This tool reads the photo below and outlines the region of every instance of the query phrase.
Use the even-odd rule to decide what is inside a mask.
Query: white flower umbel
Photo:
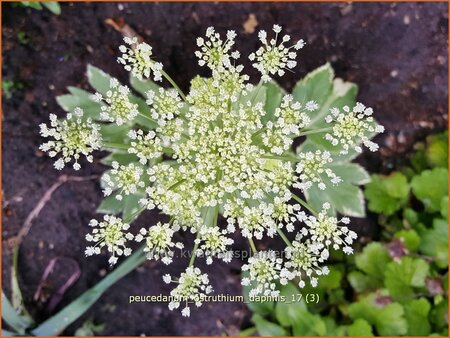
[[[357,103],[355,107],[351,110],[348,106],[343,106],[343,113],[337,108],[330,109],[330,114],[325,118],[326,122],[332,124],[332,131],[325,135],[325,139],[329,141],[335,146],[339,145],[342,147],[341,154],[347,154],[350,149],[353,149],[358,152],[362,152],[361,143],[363,144],[372,151],[377,151],[379,146],[368,138],[371,137],[376,133],[381,133],[385,130],[383,126],[376,124],[372,116],[373,112],[373,109],[369,107],[365,107],[362,103]]]
[[[326,275],[329,271],[327,267],[321,265],[328,257],[328,251],[325,249],[320,250],[320,246],[310,240],[302,241],[301,240],[303,236],[298,234],[295,241],[293,241],[291,246],[287,246],[285,250],[287,260],[284,265],[285,268],[281,276],[282,281],[286,283],[290,280],[297,278],[299,279],[298,286],[302,289],[306,284],[304,280],[306,276],[313,287],[317,286],[318,282],[317,275]]]
[[[87,247],[85,251],[86,256],[100,254],[101,248],[106,247],[108,251],[112,254],[108,261],[111,265],[115,265],[120,255],[128,256],[131,254],[132,250],[126,246],[126,242],[133,239],[133,235],[126,231],[130,228],[129,224],[125,223],[119,218],[112,215],[105,215],[103,221],[99,222],[93,218],[88,224],[93,228],[91,233],[86,235],[86,240],[89,242],[94,242],[96,245]]]
[[[59,170],[63,169],[65,165],[73,159],[75,160],[73,167],[76,171],[80,169],[80,165],[78,162],[80,155],[84,155],[89,163],[93,161],[92,152],[101,148],[102,138],[100,132],[100,126],[96,124],[89,118],[83,120],[83,110],[76,108],[73,113],[68,113],[65,120],[59,120],[55,114],[50,114],[50,128],[45,124],[40,124],[40,133],[42,137],[50,137],[54,139],[40,145],[39,149],[48,153],[49,156],[53,158],[60,154],[61,156],[54,164],[55,168]]]
[[[276,126],[282,130],[283,134],[288,135],[298,135],[301,129],[306,127],[310,123],[310,119],[306,112],[310,107],[310,109],[316,107],[312,104],[306,105],[304,109],[301,104],[293,101],[293,96],[289,94],[284,96],[279,108],[278,106],[275,110],[274,116],[278,118],[276,122]]]
[[[308,227],[308,231],[311,236],[311,240],[314,242],[320,243],[320,246],[327,248],[331,246],[336,250],[342,248],[343,252],[347,254],[353,253],[352,245],[354,240],[357,238],[357,234],[353,231],[349,230],[345,225],[349,224],[350,220],[348,217],[344,217],[339,220],[335,217],[327,215],[328,211],[331,207],[329,203],[324,203],[321,211],[317,217],[310,215],[304,222]],[[340,227],[339,223],[346,224]]]
[[[200,231],[200,237],[195,240],[195,243],[200,245],[197,251],[197,257],[206,256],[206,264],[212,264],[213,258],[217,258],[222,260],[225,262],[230,262],[232,258],[232,251],[230,251],[228,247],[235,242],[230,238],[226,237],[227,231],[225,230],[221,230],[217,227],[203,227]]]
[[[103,192],[105,196],[109,196],[113,191],[118,190],[115,198],[122,201],[123,195],[135,194],[138,189],[145,187],[145,184],[142,177],[144,170],[138,165],[134,163],[130,163],[127,165],[121,165],[115,160],[112,164],[112,169],[108,172],[103,175],[102,179],[105,185]]]
[[[176,116],[180,114],[180,110],[183,108],[184,104],[181,99],[177,90],[173,89],[168,89],[168,90],[159,87],[159,91],[156,93],[152,91],[147,92],[147,105],[152,106],[151,111],[151,116],[160,126],[164,125],[166,121],[171,120]]]
[[[249,54],[249,60],[254,61],[253,65],[262,75],[261,79],[265,82],[270,81],[271,76],[275,75],[282,76],[285,74],[285,70],[294,68],[297,64],[296,60],[297,54],[294,50],[302,49],[305,44],[303,40],[299,40],[295,44],[288,47],[284,44],[290,41],[290,35],[284,35],[279,43],[278,35],[281,31],[281,27],[277,25],[273,25],[273,30],[275,33],[275,38],[270,39],[270,41],[267,40],[267,32],[263,30],[259,31],[258,37],[263,45],[254,53]]]
[[[223,66],[229,64],[230,58],[238,58],[239,54],[229,53],[233,45],[236,34],[234,31],[228,31],[226,37],[225,41],[222,40],[219,33],[215,32],[213,26],[206,29],[206,40],[201,37],[197,38],[197,46],[201,49],[195,52],[195,54],[199,60],[198,62],[200,66],[206,65],[212,70],[221,70]]]
[[[171,310],[179,308],[182,303],[182,315],[188,317],[190,316],[190,304],[194,303],[198,307],[202,305],[205,297],[213,291],[211,286],[209,284],[209,279],[207,274],[202,274],[200,269],[192,266],[189,266],[181,275],[178,279],[174,279],[169,276],[164,276],[163,280],[167,283],[173,282],[179,284],[171,291],[170,295],[174,298],[169,304],[169,309]]]
[[[140,209],[157,209],[171,218],[168,224],[159,223],[141,230],[135,240],[145,242],[147,257],[170,263],[179,244],[174,240],[177,231],[188,231],[197,235],[188,268],[177,280],[165,273],[163,281],[179,283],[170,295],[178,297],[169,304],[170,310],[182,306],[182,315],[190,315],[189,303],[202,304],[202,297],[211,292],[207,275],[193,267],[197,255],[205,257],[208,265],[216,258],[229,262],[232,257],[231,247],[236,231],[247,239],[254,255],[242,269],[248,273],[242,284],[251,285],[251,295],[278,295],[279,285],[298,278],[302,287],[309,281],[313,286],[317,285],[317,276],[329,272],[323,265],[332,247],[350,253],[356,234],[341,224],[349,223],[347,218],[337,219],[327,214],[327,204],[319,214],[305,201],[291,192],[293,187],[301,189],[308,199],[313,195],[313,185],[322,190],[342,180],[333,171],[333,160],[330,153],[347,152],[352,148],[361,151],[360,142],[375,151],[376,145],[368,139],[383,129],[372,120],[372,110],[358,103],[354,108],[333,109],[325,121],[316,123],[319,106],[312,92],[307,102],[297,102],[298,96],[286,94],[274,84],[264,84],[275,76],[281,76],[296,65],[297,51],[304,46],[303,39],[293,43],[288,35],[281,35],[281,26],[274,25],[274,38],[269,39],[265,30],[258,33],[263,46],[250,55],[253,65],[262,74],[257,86],[250,84],[243,66],[238,64],[239,52],[233,51],[236,32],[228,31],[224,39],[211,27],[206,30],[206,37],[197,38],[199,64],[212,70],[209,76],[197,76],[192,79],[186,95],[155,60],[150,46],[135,39],[125,38],[126,46],[120,46],[121,55],[118,60],[132,76],[142,80],[153,77],[159,81],[163,75],[173,89],[156,89],[146,92],[149,116],[144,116],[137,110],[142,108],[129,93],[129,89],[112,79],[110,91],[105,95],[96,94],[94,98],[102,105],[102,117],[106,121],[124,125],[120,130],[127,130],[128,138],[119,132],[104,145],[109,149],[117,149],[116,155],[136,154],[116,158],[122,160],[131,159],[131,163],[112,162],[112,169],[103,176],[102,186],[105,195],[113,195],[121,201],[127,194],[139,199]],[[41,126],[42,135],[56,138],[40,147],[54,157],[60,151],[63,156],[55,165],[59,169],[73,157],[77,170],[79,154],[84,154],[92,161],[91,151],[100,148],[99,127],[90,120],[84,121],[71,114],[66,121],[58,122],[55,116],[51,117],[52,129]],[[336,148],[329,151],[303,148],[298,154],[292,151],[295,137],[322,133]],[[263,240],[265,236],[281,239],[287,246],[285,263],[270,250],[258,254],[254,239]],[[97,245],[86,249],[87,254],[98,253],[105,240],[97,236]],[[122,249],[123,226],[112,232]],[[226,220],[226,230],[216,225],[220,213]],[[292,244],[285,232],[291,232],[300,230]],[[151,129],[137,116],[144,117],[156,126]],[[113,264],[117,259],[116,252],[112,258]],[[308,209],[314,216],[307,216]]]
[[[174,253],[173,248],[184,248],[182,243],[173,241],[173,236],[178,227],[173,227],[167,223],[163,224],[159,221],[156,225],[152,226],[147,229],[143,228],[140,230],[139,234],[135,236],[135,241],[140,242],[145,239],[145,246],[144,250],[147,254],[147,259],[151,260],[153,259],[157,260],[160,259],[165,264],[169,264],[172,262]]]
[[[110,90],[108,90],[105,97],[98,93],[93,96],[93,100],[100,103],[103,102],[101,106],[100,118],[109,122],[114,122],[119,125],[132,121],[139,113],[137,104],[131,103],[129,98],[130,92],[128,87],[119,84],[118,80],[114,78],[110,80]]]
[[[119,46],[119,50],[123,54],[117,59],[119,63],[124,65],[125,70],[129,71],[132,75],[141,80],[145,78],[150,78],[152,72],[155,81],[162,81],[162,64],[153,60],[152,59],[152,47],[146,43],[138,43],[138,39],[125,37],[123,41],[127,44]]]
[[[333,162],[331,155],[328,151],[317,150],[316,152],[298,153],[299,161],[296,167],[296,171],[299,175],[300,182],[294,183],[294,187],[304,190],[309,189],[315,183],[321,191],[326,189],[325,178],[333,184],[338,184],[341,180],[327,165]]]
[[[242,271],[248,271],[248,277],[242,278],[242,285],[251,286],[249,294],[250,297],[261,295],[277,297],[279,294],[276,283],[280,281],[280,274],[286,273],[282,269],[282,259],[277,257],[275,251],[270,250],[268,251],[261,251],[256,253],[253,257],[249,258],[248,263],[242,266]]]
[[[162,147],[160,138],[157,137],[155,132],[151,130],[145,134],[142,130],[131,130],[128,134],[131,140],[128,150],[129,153],[134,154],[139,158],[139,162],[144,165],[153,159],[158,158],[162,156]]]

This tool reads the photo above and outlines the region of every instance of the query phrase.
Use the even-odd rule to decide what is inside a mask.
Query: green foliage
[[[400,262],[391,262],[387,265],[385,275],[385,285],[388,290],[391,297],[395,300],[408,300],[413,298],[416,294],[415,289],[425,286],[425,279],[429,272],[429,266],[423,259],[415,259],[406,256],[401,258]]]
[[[281,295],[291,300],[292,295],[302,295],[302,301],[293,303],[280,299],[264,309],[255,303],[251,304],[251,308],[258,316],[281,328],[290,335],[309,336],[335,336],[339,335],[360,336],[384,335],[409,336],[448,335],[447,321],[448,305],[447,293],[448,273],[448,219],[447,156],[444,152],[447,133],[428,137],[426,146],[419,150],[423,159],[416,155],[412,157],[411,167],[387,176],[373,175],[365,190],[369,210],[378,213],[383,237],[386,243],[372,242],[365,246],[361,252],[349,257],[335,257],[336,264],[330,267],[330,276],[320,276],[318,287],[301,289],[290,283],[282,289]],[[340,175],[356,182],[367,179],[364,175],[357,176],[348,163]],[[318,304],[309,303],[304,300],[312,292],[321,298]],[[326,78],[323,73],[320,81],[324,82]],[[427,284],[431,279],[436,285]],[[261,334],[255,322],[256,330]]]
[[[409,187],[406,176],[399,172],[395,172],[389,176],[373,175],[372,180],[365,188],[365,194],[368,200],[368,206],[370,210],[378,213],[382,213],[386,215],[390,215],[399,210],[407,201],[409,191]]]
[[[370,177],[360,165],[353,163],[348,163],[358,154],[354,151],[350,151],[348,155],[340,155],[341,148],[337,146],[332,146],[330,142],[324,140],[325,132],[308,135],[305,141],[298,147],[297,152],[305,151],[326,150],[333,154],[335,161],[330,168],[344,181],[335,186],[330,186],[324,191],[320,190],[314,186],[307,190],[306,197],[311,206],[319,211],[324,202],[329,202],[332,207],[332,212],[357,217],[365,217],[365,209],[363,193],[358,186],[366,184],[370,181]],[[299,81],[291,93],[296,101],[303,102],[314,99],[321,108],[310,116],[312,123],[310,128],[322,128],[327,126],[324,118],[332,107],[341,108],[345,105],[352,106],[356,103],[357,88],[356,84],[344,82],[338,78],[334,79],[334,72],[331,65],[327,63],[308,74],[303,80]]]
[[[22,83],[18,81],[8,80],[3,80],[2,83],[2,93],[4,98],[7,99],[11,99],[14,93],[14,92],[19,91],[23,89],[23,85]]]
[[[415,196],[421,201],[430,212],[440,211],[442,198],[448,195],[448,169],[444,168],[436,168],[424,171],[418,175],[414,176],[411,182],[411,186]]]
[[[61,14],[61,10],[60,6],[58,2],[45,1],[41,2],[27,2],[23,1],[18,3],[20,4],[20,5],[25,7],[29,7],[34,9],[41,10],[43,9],[43,6],[49,10],[51,12],[56,15],[57,15]]]

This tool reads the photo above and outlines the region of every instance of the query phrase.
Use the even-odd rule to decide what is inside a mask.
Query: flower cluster
[[[131,253],[131,249],[125,245],[127,241],[132,240],[134,236],[126,230],[129,230],[130,225],[122,221],[121,219],[111,215],[105,215],[102,222],[93,219],[88,223],[93,228],[92,233],[86,235],[86,240],[89,242],[94,242],[96,245],[87,247],[85,252],[86,256],[90,256],[100,254],[102,247],[106,247],[108,251],[112,254],[108,262],[112,265],[116,264],[119,255],[129,256]]]
[[[162,64],[153,60],[152,59],[152,47],[145,43],[138,43],[138,39],[125,37],[124,41],[127,45],[122,45],[118,48],[122,54],[118,59],[118,62],[124,65],[125,70],[129,71],[134,76],[141,80],[145,78],[149,78],[152,72],[155,81],[162,81]]]
[[[341,154],[347,154],[351,147],[359,153],[363,151],[359,143],[362,143],[372,151],[377,151],[379,146],[368,138],[377,133],[381,133],[384,131],[384,127],[375,123],[372,116],[373,112],[372,108],[366,107],[361,103],[357,103],[355,107],[352,110],[347,106],[342,107],[343,113],[337,108],[332,108],[329,115],[325,119],[328,123],[332,124],[332,131],[324,136],[326,139],[336,146],[338,145],[342,146]]]
[[[306,43],[301,39],[297,41],[294,45],[287,47],[284,44],[290,41],[290,36],[285,34],[278,45],[278,35],[281,31],[281,27],[278,25],[274,25],[273,30],[275,33],[275,38],[270,39],[270,41],[267,40],[267,32],[263,30],[259,32],[258,37],[263,45],[254,53],[250,54],[249,59],[256,62],[252,64],[262,75],[262,81],[266,82],[270,81],[271,76],[275,75],[282,76],[285,74],[285,70],[294,68],[297,64],[295,60],[297,56],[297,53],[291,49],[297,50],[301,49]]]
[[[212,292],[213,290],[209,283],[209,279],[207,274],[202,274],[199,268],[190,266],[181,275],[178,279],[174,279],[169,275],[164,275],[163,280],[167,283],[173,282],[179,284],[171,291],[170,295],[175,299],[169,303],[169,309],[171,310],[179,308],[181,303],[183,303],[184,307],[182,311],[182,316],[190,316],[190,309],[189,304],[193,303],[198,307],[202,305],[204,297]]]
[[[253,254],[242,269],[247,273],[241,282],[249,287],[251,296],[261,295],[278,296],[279,286],[294,280],[301,288],[308,282],[313,286],[317,285],[319,276],[329,273],[326,264],[330,249],[351,253],[356,234],[347,227],[349,218],[337,218],[327,202],[318,213],[307,202],[293,192],[292,188],[299,188],[306,196],[313,185],[320,190],[332,189],[341,182],[334,165],[335,155],[348,153],[352,148],[360,152],[362,143],[373,151],[378,147],[369,138],[384,130],[373,121],[372,110],[359,103],[354,107],[332,108],[323,122],[313,116],[323,116],[317,101],[308,99],[304,102],[279,90],[279,104],[275,108],[267,95],[276,86],[267,84],[275,74],[280,76],[297,65],[297,51],[305,45],[303,39],[289,45],[289,35],[280,36],[281,26],[274,25],[275,36],[269,40],[265,31],[258,32],[262,47],[248,57],[262,76],[257,86],[252,85],[239,62],[240,54],[233,50],[236,33],[229,30],[224,38],[210,26],[205,36],[197,39],[199,65],[209,67],[210,77],[196,77],[192,79],[189,92],[185,95],[162,69],[162,65],[154,60],[151,47],[134,39],[125,38],[126,46],[119,46],[121,56],[117,59],[132,75],[144,81],[152,76],[157,82],[164,76],[175,88],[164,89],[150,83],[141,83],[142,87],[154,89],[146,92],[146,104],[133,98],[130,90],[113,79],[107,92],[93,96],[101,106],[101,113],[95,118],[115,128],[117,134],[104,139],[123,139],[123,143],[104,143],[108,149],[114,149],[112,168],[103,175],[102,185],[105,196],[112,195],[119,200],[129,196],[123,203],[139,199],[140,206],[134,215],[123,216],[124,220],[106,215],[103,222],[91,221],[94,231],[85,238],[97,244],[86,249],[86,255],[98,254],[104,246],[112,255],[110,261],[113,265],[121,255],[129,255],[132,251],[124,245],[130,238],[143,243],[146,257],[167,264],[172,262],[175,250],[184,246],[176,240],[178,232],[187,231],[195,235],[194,246],[187,269],[177,278],[164,274],[163,281],[178,284],[170,293],[174,299],[169,305],[170,310],[182,307],[183,316],[190,316],[190,303],[199,306],[212,291],[208,276],[195,265],[196,257],[205,257],[208,266],[215,258],[229,263],[233,256],[232,248],[234,235],[237,231],[248,241]],[[55,165],[59,170],[74,157],[74,168],[79,169],[78,158],[82,153],[92,162],[92,151],[101,148],[101,128],[90,119],[84,119],[80,109],[61,122],[51,115],[51,129],[41,124],[41,135],[55,139],[40,146],[52,157],[63,153]],[[143,210],[156,208],[170,217],[170,221],[143,228],[135,235],[130,232],[128,223]],[[314,134],[332,143],[322,151],[319,146],[293,153],[294,138]],[[282,257],[272,250],[258,251],[254,240],[262,240],[265,236],[281,238],[287,244]],[[218,221],[220,213],[227,220],[224,227]]]
[[[107,196],[111,195],[112,192],[118,190],[116,197],[117,200],[122,200],[123,195],[128,195],[136,193],[137,189],[145,187],[145,184],[142,177],[144,171],[142,167],[133,163],[126,165],[121,165],[115,160],[112,164],[112,169],[108,172],[103,175],[103,180],[105,187],[103,191],[104,195]]]
[[[110,79],[110,90],[106,92],[106,97],[103,97],[100,93],[96,93],[93,97],[93,100],[99,103],[104,102],[101,107],[100,118],[105,121],[114,122],[119,125],[132,121],[139,113],[137,104],[131,103],[129,97],[130,91],[127,86],[120,85],[117,79]]]
[[[144,250],[147,254],[147,259],[151,260],[153,259],[157,260],[161,258],[161,261],[166,264],[170,264],[172,261],[173,253],[172,249],[175,247],[180,249],[183,248],[183,244],[179,242],[173,242],[173,235],[177,229],[169,224],[168,223],[162,224],[159,221],[156,225],[152,226],[148,229],[142,228],[139,233],[139,234],[135,236],[135,241],[140,242],[145,238],[145,248]]]
[[[79,170],[81,166],[78,162],[80,155],[84,155],[89,162],[93,161],[92,151],[100,149],[102,142],[102,138],[100,132],[100,126],[92,122],[91,118],[84,120],[83,117],[84,111],[77,107],[74,112],[67,115],[65,120],[58,120],[56,114],[50,114],[50,128],[45,124],[40,124],[40,133],[43,138],[51,137],[54,139],[41,145],[39,149],[45,152],[51,157],[56,157],[60,152],[61,156],[54,164],[56,169],[60,170],[64,168],[65,164],[74,159],[73,169]]]

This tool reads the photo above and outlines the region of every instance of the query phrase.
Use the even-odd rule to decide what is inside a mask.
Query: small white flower
[[[313,287],[317,286],[317,280],[314,275],[328,274],[328,268],[319,266],[325,261],[326,253],[321,253],[327,250],[323,248],[321,252],[316,244],[308,240],[301,242],[302,235],[298,234],[293,242],[291,246],[286,247],[285,251],[287,260],[284,265],[285,269],[281,277],[290,280],[298,277],[299,281],[298,286],[302,289],[305,285],[304,277],[310,278],[310,282]]]
[[[89,118],[85,120],[83,118],[83,112],[80,108],[76,108],[73,114],[68,113],[66,119],[62,120],[58,120],[56,114],[50,114],[50,128],[45,124],[40,124],[40,132],[41,136],[46,138],[50,137],[54,139],[40,145],[39,149],[48,153],[50,157],[55,157],[59,152],[62,157],[55,161],[54,165],[56,169],[60,170],[64,168],[65,164],[74,159],[73,169],[79,170],[81,166],[78,162],[80,155],[84,155],[89,162],[93,162],[93,157],[90,153],[101,148],[102,138],[100,132],[100,126],[96,124]]]
[[[212,288],[209,285],[209,279],[207,274],[202,274],[199,268],[190,266],[182,273],[178,280],[172,280],[178,284],[175,289],[172,290],[170,295],[175,299],[169,303],[169,309],[171,310],[179,308],[181,303],[185,304],[182,312],[182,316],[190,316],[190,310],[189,305],[193,303],[197,306],[201,306],[203,302],[203,298],[207,295],[212,292]]]
[[[229,250],[228,246],[234,243],[232,239],[225,236],[227,233],[226,229],[221,231],[218,227],[203,227],[200,231],[200,238],[196,241],[200,244],[197,253],[201,256],[205,256],[207,260],[207,264],[212,264],[212,258],[216,258],[224,260],[222,261],[228,262],[232,256],[232,252]]]
[[[152,59],[152,47],[145,43],[138,43],[137,37],[131,38],[125,37],[124,42],[132,47],[131,48],[122,44],[119,49],[122,55],[117,59],[119,63],[123,64],[125,69],[126,70],[132,73],[132,75],[141,80],[145,78],[150,78],[151,73],[153,73],[153,77],[155,81],[162,81],[162,64],[153,60]]]
[[[104,174],[102,178],[105,186],[103,192],[105,196],[110,195],[113,191],[118,190],[116,197],[116,199],[121,200],[125,194],[126,195],[135,194],[139,188],[144,188],[145,184],[143,180],[143,174],[144,172],[142,168],[134,163],[130,163],[127,165],[121,165],[117,162],[115,160],[112,164],[112,169]]]
[[[162,147],[160,138],[157,137],[155,132],[152,130],[145,134],[142,130],[131,130],[128,134],[131,140],[128,150],[129,153],[134,154],[139,158],[139,162],[144,165],[149,161],[153,159],[158,158],[162,156]]]
[[[302,108],[301,104],[297,102],[293,102],[293,98],[292,95],[285,95],[279,107],[275,109],[274,116],[278,118],[276,122],[276,126],[286,135],[298,135],[301,129],[306,127],[310,123],[310,119],[309,117]],[[308,110],[308,103],[304,109]]]
[[[276,257],[276,252],[271,250],[267,251],[260,251],[248,260],[248,263],[242,266],[242,271],[248,271],[248,277],[242,279],[242,285],[251,285],[252,287],[249,293],[250,296],[263,295],[276,297],[279,293],[275,284],[280,280],[280,274],[282,274],[282,259]]]
[[[330,153],[326,151],[317,150],[315,153],[311,152],[302,153],[298,154],[299,160],[296,167],[296,171],[299,175],[300,182],[294,183],[294,187],[304,190],[309,189],[313,184],[317,184],[318,188],[323,191],[326,188],[325,177],[333,184],[338,184],[341,180],[331,169],[326,166],[334,161],[333,160]]]
[[[295,60],[296,56],[296,53],[291,51],[291,49],[297,50],[303,47],[303,43],[298,42],[292,46],[288,47],[283,45],[291,39],[287,34],[283,37],[281,42],[277,46],[278,39],[278,35],[281,31],[281,27],[275,24],[272,30],[276,33],[276,37],[268,42],[267,39],[267,35],[265,31],[260,31],[258,36],[263,45],[254,53],[250,54],[249,59],[254,62],[253,65],[262,75],[262,80],[268,82],[273,75],[283,76],[286,69],[291,69],[295,67],[297,63]]]
[[[95,242],[94,247],[87,247],[85,252],[86,256],[92,256],[90,255],[100,254],[101,248],[106,247],[107,249],[112,255],[109,260],[110,265],[114,265],[117,261],[119,256],[123,255],[127,256],[131,254],[131,249],[125,246],[127,241],[133,239],[133,235],[127,231],[129,228],[129,224],[123,222],[123,220],[112,215],[104,215],[103,221],[99,222],[96,220],[91,220],[89,224],[93,228],[92,233],[85,237],[88,242]]]
[[[160,259],[166,264],[170,264],[174,255],[173,250],[174,247],[182,248],[182,243],[173,242],[173,236],[176,229],[177,231],[177,227],[175,227],[175,230],[171,228],[171,225],[167,223],[165,224],[158,222],[157,224],[147,229],[142,228],[140,231],[140,235],[145,236],[145,241],[146,245],[143,251],[147,253],[147,259],[151,260],[153,259],[157,260]],[[136,235],[136,240],[140,242],[144,237],[137,237]]]
[[[308,231],[311,236],[311,240],[318,243],[325,248],[332,246],[336,251],[342,247],[344,252],[348,254],[352,253],[352,250],[350,246],[357,237],[357,234],[353,231],[349,230],[347,226],[339,226],[340,222],[347,224],[349,223],[349,218],[345,217],[339,220],[335,217],[327,215],[327,211],[332,207],[328,203],[324,203],[322,209],[317,218],[314,216],[309,216],[305,221],[305,223],[308,227]]]
[[[234,44],[234,41],[236,34],[234,31],[228,31],[227,36],[227,40],[225,41],[222,40],[219,33],[215,32],[214,27],[209,27],[206,32],[206,41],[202,38],[197,38],[197,46],[201,49],[195,52],[195,54],[199,60],[199,65],[202,66],[206,65],[212,70],[218,70],[223,69],[224,65],[229,62],[229,57],[228,53],[230,52],[231,48]]]
[[[332,124],[332,132],[325,134],[325,139],[331,142],[334,146],[338,146],[342,147],[341,154],[347,154],[350,148],[352,148],[358,152],[362,152],[361,143],[363,144],[372,151],[378,150],[378,145],[369,139],[369,134],[380,133],[384,132],[384,127],[380,125],[377,125],[372,116],[373,112],[372,108],[366,107],[361,103],[357,103],[355,107],[351,110],[348,106],[343,106],[343,113],[337,108],[330,109],[330,114],[325,118],[326,122]]]
[[[101,106],[100,118],[109,122],[114,122],[119,125],[132,121],[139,113],[137,104],[131,103],[129,97],[130,91],[128,87],[120,85],[116,79],[111,79],[110,84],[110,90],[108,90],[105,97],[98,93],[97,92],[94,99],[106,103]]]

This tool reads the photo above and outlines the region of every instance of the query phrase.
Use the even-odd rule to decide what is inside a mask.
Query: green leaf
[[[74,335],[77,336],[89,336],[91,337],[95,335],[95,333],[99,333],[105,329],[106,323],[96,324],[91,320],[87,320],[87,321],[83,323],[83,325],[76,330]]]
[[[405,304],[404,303],[405,316],[408,323],[408,327],[407,336],[428,336],[431,331],[431,326],[428,319],[428,315],[431,308],[430,304],[424,297],[419,299],[413,300]]]
[[[147,99],[147,92],[151,90],[151,91],[158,92],[160,87],[160,86],[150,80],[141,80],[137,78],[130,74],[130,83],[133,88],[146,99]]]
[[[427,137],[426,157],[430,166],[435,167],[440,167],[447,168],[448,164],[448,131],[437,135],[431,135]]]
[[[326,62],[326,64],[314,70],[305,76],[302,80],[297,83],[292,92],[292,94],[295,100],[303,104],[311,100],[315,100],[321,107],[323,105],[331,93],[332,89],[332,81],[334,77],[334,72],[330,64]]]
[[[293,336],[322,336],[326,335],[327,329],[325,323],[319,315],[314,315],[306,311],[302,316],[298,317],[296,321],[293,325]]]
[[[275,82],[272,81],[265,84],[266,91],[265,110],[266,114],[261,119],[263,124],[265,124],[269,121],[274,121],[274,113],[276,109],[280,104],[282,100],[282,97],[286,94],[284,90]]]
[[[411,252],[412,252],[416,251],[419,246],[421,241],[420,237],[417,233],[416,231],[411,229],[412,230],[402,230],[395,233],[394,237],[397,238],[401,239],[406,248]]]
[[[448,220],[448,196],[444,196],[441,201],[441,211],[440,209],[441,214],[444,218]]]
[[[391,303],[387,305],[383,305],[377,304],[376,299],[379,296],[375,294],[370,294],[360,300],[349,305],[348,309],[349,317],[355,320],[360,319],[365,320],[376,328],[378,335],[382,336],[397,335],[404,335],[407,331],[407,323],[404,317],[404,308],[398,303]]]
[[[60,334],[72,323],[85,313],[102,295],[108,288],[130,272],[134,270],[146,260],[146,255],[144,254],[143,247],[136,251],[114,270],[93,287],[85,292],[70,304],[42,323],[31,332],[33,335],[40,336],[55,336]]]
[[[359,271],[352,271],[347,275],[347,279],[352,287],[356,292],[360,293],[364,291],[371,290],[375,289],[381,286],[381,282],[376,280],[372,277],[365,274]]]
[[[356,186],[350,183],[342,182],[335,186],[330,185],[325,190],[321,190],[316,186],[310,187],[305,193],[308,203],[316,210],[321,210],[322,206],[325,202],[329,202],[331,205],[331,212],[335,213],[338,212],[344,215],[356,217],[365,217],[364,198],[362,191]]]
[[[143,210],[140,204],[139,205],[139,200],[143,198],[144,196],[145,195],[137,194],[133,194],[135,195],[130,195],[124,196],[122,200],[124,207],[123,206],[123,211],[122,218],[128,222],[129,223],[130,223],[136,219],[143,211]]]
[[[448,265],[448,221],[441,219],[433,219],[433,228],[426,231],[422,236],[422,241],[419,250],[425,254],[431,256],[436,259],[436,264],[441,268],[446,268]]]
[[[345,182],[351,183],[357,185],[363,185],[369,183],[371,180],[370,176],[364,168],[360,164],[355,163],[336,162],[338,163],[331,163],[329,166],[330,169]]]
[[[358,254],[355,258],[355,262],[357,267],[371,277],[380,284],[381,284],[385,270],[387,265],[391,260],[391,259],[387,251],[382,244],[375,242],[369,244],[363,249],[362,253]]]
[[[448,195],[448,170],[445,168],[435,168],[435,169],[423,171],[420,175],[413,177],[411,184],[414,194],[425,206],[427,210],[431,212],[440,211],[441,203],[442,198]]]
[[[124,143],[128,138],[127,134],[130,129],[129,125],[123,125],[119,126],[113,122],[109,124],[102,124],[100,127],[100,132],[102,136],[104,142],[113,143],[117,143],[120,147],[124,147],[125,150],[129,147]]]
[[[19,2],[24,6],[32,8],[39,10],[43,9],[42,8],[41,2],[33,1],[28,2],[26,1]]]
[[[72,87],[68,87],[70,94],[61,95],[56,97],[57,102],[61,108],[68,112],[73,112],[75,108],[80,107],[84,112],[84,118],[90,117],[98,120],[100,115],[101,109],[101,104],[93,101],[90,97],[92,94],[84,90],[78,88]]]
[[[10,327],[20,334],[25,334],[26,329],[32,324],[28,318],[21,316],[16,312],[8,299],[2,289],[2,318]]]
[[[111,214],[117,215],[123,212],[124,205],[123,201],[120,201],[115,198],[117,193],[113,193],[113,194],[104,198],[103,199],[100,204],[97,208],[96,212],[98,213]]]
[[[291,283],[289,283],[286,285],[281,287],[280,292],[280,296],[285,297],[285,301],[278,301],[275,306],[275,315],[277,320],[281,325],[286,327],[291,326],[296,322],[298,318],[304,315],[304,313],[308,311],[305,304],[303,300],[297,301],[298,294],[300,294],[299,289]]]
[[[61,10],[60,6],[58,2],[42,1],[41,4],[47,8],[50,11],[54,14],[56,15],[60,15],[61,14]]]
[[[362,319],[356,319],[349,327],[348,325],[347,331],[349,336],[373,336],[372,328],[371,326],[366,320]]]
[[[101,163],[105,165],[111,166],[114,161],[118,162],[120,164],[127,164],[135,162],[139,162],[135,154],[131,154],[126,152],[112,152],[101,160]]]
[[[12,301],[13,307],[16,313],[20,314],[21,317],[25,318],[25,320],[31,324],[35,322],[25,307],[23,297],[20,288],[18,280],[18,266],[19,250],[20,246],[15,246],[12,251],[11,279]]]
[[[108,74],[102,70],[90,64],[88,64],[87,69],[87,76],[89,84],[98,92],[103,95],[107,95],[106,94],[110,89],[110,82],[113,77],[112,77]]]
[[[252,316],[252,320],[255,324],[256,328],[258,332],[261,336],[286,336],[287,334],[285,330],[280,326],[274,323],[268,321],[258,314],[255,314]]]
[[[372,180],[365,188],[365,194],[368,200],[368,208],[372,211],[379,213],[382,213],[388,216],[400,209],[407,201],[409,190],[407,179],[401,172],[396,172],[388,176],[376,175],[372,175]]]
[[[429,272],[429,266],[423,259],[415,259],[405,256],[401,258],[400,262],[392,262],[387,265],[385,275],[385,285],[388,290],[391,297],[395,300],[399,300],[401,301],[408,300],[414,297],[416,291],[413,289],[425,286],[425,279]]]

